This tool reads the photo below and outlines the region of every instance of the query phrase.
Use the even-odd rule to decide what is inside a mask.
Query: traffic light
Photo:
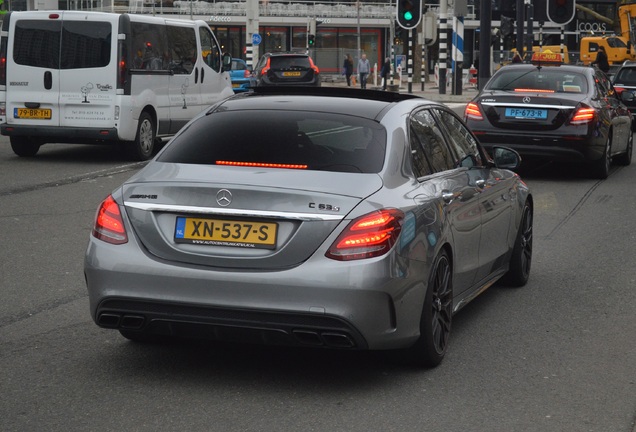
[[[501,33],[504,37],[512,35],[514,32],[514,27],[512,18],[509,18],[505,16],[501,16],[501,25],[500,27]]]
[[[308,46],[312,47],[313,46],[315,45],[315,35],[311,34],[309,34],[308,37]]]
[[[564,25],[569,23],[574,18],[575,12],[576,0],[547,0],[547,16],[550,21],[556,24]]]
[[[416,27],[419,23],[422,16],[421,0],[397,0],[397,7],[396,12],[398,25],[405,29],[411,29]]]

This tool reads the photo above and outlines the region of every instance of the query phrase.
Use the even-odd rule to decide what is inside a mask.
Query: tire
[[[526,202],[523,209],[519,228],[510,259],[508,272],[501,278],[500,283],[513,287],[520,287],[525,285],[529,278],[532,260],[533,228],[533,212],[532,208],[528,202]]]
[[[38,152],[41,144],[27,137],[17,136],[11,136],[10,139],[11,147],[15,154],[21,157],[31,157],[35,156]]]
[[[150,159],[153,154],[155,141],[156,129],[152,116],[146,112],[143,112],[139,118],[135,140],[127,145],[127,149],[131,158],[135,160],[142,161]]]
[[[612,137],[610,133],[607,139],[603,155],[599,160],[594,162],[592,166],[592,171],[593,177],[601,180],[606,179],[609,175],[610,168],[611,164],[611,141]]]
[[[615,157],[614,160],[618,165],[627,166],[631,164],[632,155],[633,149],[633,134],[630,129],[626,150],[625,152]]]
[[[440,365],[447,351],[451,329],[452,319],[452,268],[447,251],[442,251],[435,260],[430,274],[420,322],[420,337],[414,345],[406,350],[406,361],[415,366],[431,368]]]

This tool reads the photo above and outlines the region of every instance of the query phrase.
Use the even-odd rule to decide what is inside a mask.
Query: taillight
[[[92,233],[94,237],[111,244],[123,244],[128,241],[125,228],[119,206],[110,194],[101,204],[97,211],[94,225]]]
[[[596,110],[593,108],[578,108],[569,123],[575,125],[579,124],[583,124],[591,122],[595,119],[596,115]]]
[[[251,72],[250,71],[246,69],[245,71],[244,69],[244,78],[249,78],[251,76]]]
[[[617,95],[620,95],[625,89],[626,88],[614,86],[615,92],[616,90]]]
[[[352,221],[338,237],[325,255],[329,258],[342,261],[356,260],[380,256],[386,254],[396,242],[399,236],[404,216],[402,211],[395,209],[383,209],[362,216]]]
[[[483,117],[481,111],[479,107],[476,103],[471,102],[469,103],[468,103],[465,109],[465,117],[468,118],[475,120],[483,120]]]
[[[319,69],[314,63],[312,59],[310,57],[310,63],[311,67],[314,71],[315,74],[319,74],[320,73]]]
[[[268,57],[266,65],[262,68],[261,73],[261,75],[266,75],[268,71],[270,68],[270,60]]]

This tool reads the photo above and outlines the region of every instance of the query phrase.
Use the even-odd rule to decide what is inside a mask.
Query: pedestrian
[[[358,64],[357,70],[359,75],[360,81],[361,89],[366,89],[367,79],[370,72],[370,64],[367,58],[366,54],[362,54],[361,58],[359,59]]]
[[[380,74],[383,81],[383,90],[387,90],[388,78],[389,80],[391,70],[390,59],[391,58],[387,57],[382,67],[381,72]]]
[[[515,52],[514,57],[513,55],[512,63],[522,63],[523,61],[519,53],[520,52]]]
[[[596,60],[592,61],[592,65],[596,65],[600,70],[606,73],[610,72],[609,71],[609,64],[607,55],[604,47],[600,45],[598,53],[597,54]]]
[[[346,78],[347,86],[351,87],[351,77],[353,73],[353,60],[350,54],[346,54],[344,61],[343,68],[343,74],[344,74]]]

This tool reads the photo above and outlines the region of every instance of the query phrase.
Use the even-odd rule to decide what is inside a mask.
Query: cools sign
[[[225,16],[211,16],[210,19],[211,22],[229,22],[231,21],[231,17]]]
[[[600,32],[606,32],[607,30],[607,24],[605,23],[591,22],[579,22],[578,25],[578,31],[583,33]]]

